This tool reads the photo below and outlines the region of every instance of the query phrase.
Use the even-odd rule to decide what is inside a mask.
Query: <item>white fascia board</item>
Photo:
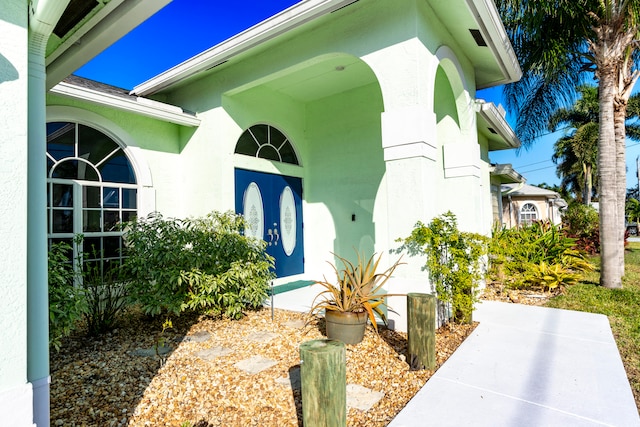
[[[504,176],[511,180],[512,182],[517,183],[526,183],[526,178],[525,178],[513,168],[511,164],[494,164],[496,165],[491,165],[489,170],[491,175]]]
[[[118,7],[106,9],[109,5],[105,5],[106,12],[98,14],[85,24],[89,30],[79,29],[81,37],[73,38],[73,43],[68,40],[49,56],[53,58],[47,62],[47,89],[51,88],[78,69],[126,34],[135,28],[167,4],[172,0],[127,0],[121,3],[113,2]],[[62,53],[57,53],[60,48]]]
[[[495,84],[505,84],[517,81],[522,77],[522,72],[516,55],[514,51],[496,7],[492,0],[466,0],[469,7],[477,21],[484,39],[496,58],[505,76],[505,80]],[[486,87],[480,87],[477,89],[482,89]]]
[[[504,115],[493,102],[486,102],[477,98],[476,103],[478,106],[478,112],[481,116],[495,131],[498,135],[502,137],[511,148],[518,148],[521,146],[521,142],[508,123]]]
[[[181,108],[171,105],[148,99],[137,97],[126,98],[70,84],[65,82],[61,82],[50,90],[52,93],[63,96],[129,112],[184,126],[193,127],[197,127],[200,123],[200,119],[190,114],[184,113]]]
[[[319,17],[355,2],[356,0],[304,0],[287,9],[226,40],[219,44],[136,86],[130,93],[144,96],[156,93],[165,88],[192,76],[204,70],[211,68],[224,62],[235,56]]]
[[[104,19],[118,7],[124,0],[111,0],[101,8],[98,12],[79,28],[67,39],[56,48],[50,55],[46,57],[45,62],[47,65],[51,63],[68,49],[76,43],[86,34],[94,28],[98,23]]]

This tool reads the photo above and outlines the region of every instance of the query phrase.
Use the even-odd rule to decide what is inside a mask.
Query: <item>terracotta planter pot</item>
[[[326,310],[325,314],[326,330],[326,334],[329,339],[339,340],[347,344],[356,344],[362,341],[364,336],[368,317],[366,312],[359,313],[351,312],[343,312],[332,310]]]

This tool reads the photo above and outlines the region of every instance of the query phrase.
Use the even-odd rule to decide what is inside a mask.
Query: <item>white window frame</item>
[[[519,210],[519,223],[522,225],[528,225],[540,219],[540,215],[538,207],[534,202],[528,201],[523,203]],[[535,218],[523,218],[523,215],[530,215],[535,213]],[[529,205],[534,209],[525,211],[525,210]]]

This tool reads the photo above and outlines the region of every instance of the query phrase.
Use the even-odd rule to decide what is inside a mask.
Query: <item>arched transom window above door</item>
[[[297,165],[299,165],[299,161],[292,144],[284,134],[279,130],[272,126],[264,124],[259,124],[251,127],[243,132],[238,141],[235,149],[235,153],[275,161]]]

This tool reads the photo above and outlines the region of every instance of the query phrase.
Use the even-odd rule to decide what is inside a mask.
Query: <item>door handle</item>
[[[274,245],[278,246],[278,243],[280,236],[278,232],[278,229],[274,229],[273,232],[273,234],[276,238],[276,242],[275,240]]]
[[[268,242],[268,245],[271,246],[273,241],[274,235],[273,231],[272,229],[268,229],[267,234],[270,238]]]

